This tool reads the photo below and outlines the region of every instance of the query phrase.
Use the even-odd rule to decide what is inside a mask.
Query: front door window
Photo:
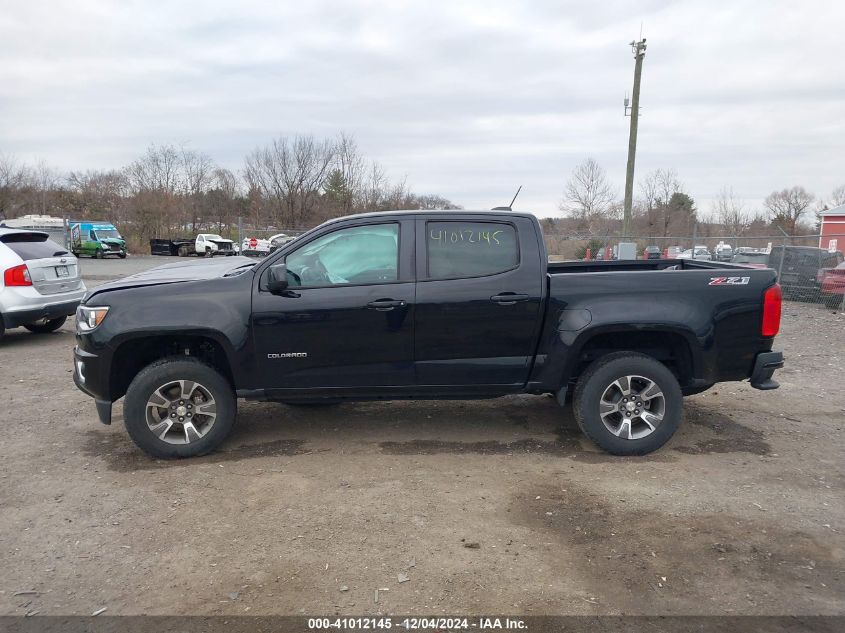
[[[397,223],[351,227],[333,232],[316,239],[289,255],[285,259],[290,287],[322,287],[327,286],[373,284],[394,282],[398,280],[399,227]]]

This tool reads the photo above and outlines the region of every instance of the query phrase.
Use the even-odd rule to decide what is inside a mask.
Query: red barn
[[[832,246],[832,250],[845,251],[845,205],[841,205],[820,213],[821,223],[819,247],[827,250],[831,250],[831,243],[835,241]]]

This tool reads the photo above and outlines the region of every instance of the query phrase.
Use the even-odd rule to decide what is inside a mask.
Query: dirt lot
[[[14,329],[0,345],[0,377],[6,404],[0,467],[0,614],[89,614],[105,606],[110,614],[362,614],[366,613],[657,614],[845,614],[845,316],[812,305],[786,304],[783,332],[776,343],[788,356],[779,391],[763,393],[736,382],[686,400],[685,424],[667,447],[646,458],[614,458],[600,453],[579,434],[570,413],[545,397],[514,397],[491,401],[365,403],[321,409],[241,402],[236,430],[220,452],[208,457],[178,462],[152,461],[132,445],[119,419],[109,428],[97,422],[93,404],[71,381],[72,322],[55,334],[38,336]],[[83,261],[89,285],[168,260],[134,257],[124,261]]]

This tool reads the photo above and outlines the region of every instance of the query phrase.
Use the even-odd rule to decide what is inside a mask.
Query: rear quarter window
[[[461,222],[457,221],[439,222],[427,222],[426,231],[426,241],[428,272],[428,277],[432,279],[447,279],[490,275],[500,273],[515,268],[519,263],[519,251],[516,230],[513,225],[497,222]]]
[[[17,254],[24,261],[68,255],[68,251],[63,247],[51,240],[47,236],[31,233],[14,233],[0,236],[0,242]]]

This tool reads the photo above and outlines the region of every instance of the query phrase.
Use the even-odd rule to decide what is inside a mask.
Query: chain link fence
[[[835,234],[791,236],[659,236],[635,236],[624,238],[608,235],[569,235],[558,233],[545,234],[547,250],[551,261],[630,258],[651,259],[694,259],[727,262],[758,268],[771,268],[776,271],[786,300],[816,303],[845,310],[845,264],[842,259],[845,248],[845,234]]]

